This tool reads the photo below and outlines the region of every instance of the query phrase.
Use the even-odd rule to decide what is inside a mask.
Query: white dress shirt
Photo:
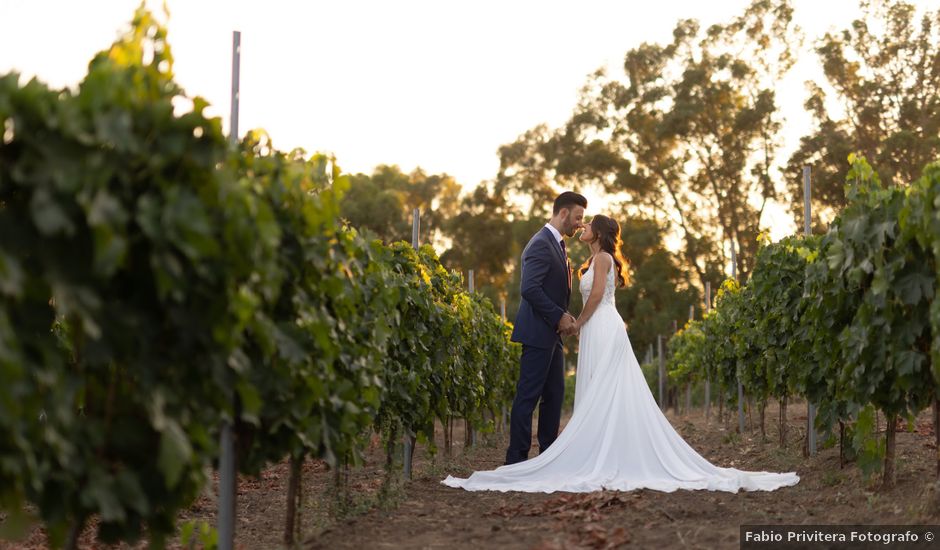
[[[560,233],[554,226],[549,223],[544,224],[551,232],[559,243],[561,243],[562,239],[562,237]]]

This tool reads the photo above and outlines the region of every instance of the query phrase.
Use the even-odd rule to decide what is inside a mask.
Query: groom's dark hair
[[[553,207],[553,215],[557,215],[563,208],[570,208],[574,206],[580,206],[583,208],[587,208],[587,200],[583,195],[570,191],[566,191],[562,193],[555,199]]]

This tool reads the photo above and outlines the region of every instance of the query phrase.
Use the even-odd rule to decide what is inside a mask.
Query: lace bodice
[[[594,274],[594,268],[595,262],[592,262],[587,271],[582,275],[579,286],[581,293],[583,303],[586,303],[590,295],[593,286]],[[615,305],[614,296],[616,286],[615,283],[614,265],[612,265],[608,272],[603,296],[600,303],[602,305],[604,304]]]

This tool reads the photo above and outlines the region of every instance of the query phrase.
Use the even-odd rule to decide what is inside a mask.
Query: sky
[[[643,42],[668,42],[678,18],[696,18],[705,25],[726,21],[744,10],[748,0],[645,0],[512,0],[460,2],[404,0],[265,1],[167,0],[169,40],[174,53],[176,78],[188,95],[200,95],[212,103],[209,114],[222,117],[225,129],[229,126],[232,30],[242,32],[240,132],[264,127],[278,149],[332,152],[345,172],[370,172],[378,164],[398,164],[406,173],[419,166],[429,173],[449,173],[467,189],[497,175],[497,149],[538,124],[561,125],[570,115],[587,76],[602,66],[617,74],[625,52]],[[94,53],[108,47],[130,20],[140,0],[0,0],[0,75],[13,70],[56,87],[71,87],[81,80]],[[803,107],[806,80],[821,78],[809,49],[777,91],[785,120],[785,149],[791,150],[812,124]],[[857,0],[794,0],[795,19],[809,37],[821,36],[827,29],[846,27],[858,11]],[[796,227],[782,207],[772,204],[764,218],[776,239]],[[163,1],[147,1],[149,8],[162,14]],[[920,0],[922,7],[938,0]]]

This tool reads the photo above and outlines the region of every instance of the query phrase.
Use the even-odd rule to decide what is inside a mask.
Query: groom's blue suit
[[[520,374],[510,419],[510,441],[505,463],[510,464],[526,460],[531,445],[532,415],[536,404],[541,399],[539,406],[538,439],[541,453],[557,438],[564,395],[564,360],[562,342],[557,330],[560,319],[567,310],[571,291],[570,271],[566,254],[550,229],[544,227],[529,241],[522,254],[521,279],[521,300],[511,340],[523,344]]]

